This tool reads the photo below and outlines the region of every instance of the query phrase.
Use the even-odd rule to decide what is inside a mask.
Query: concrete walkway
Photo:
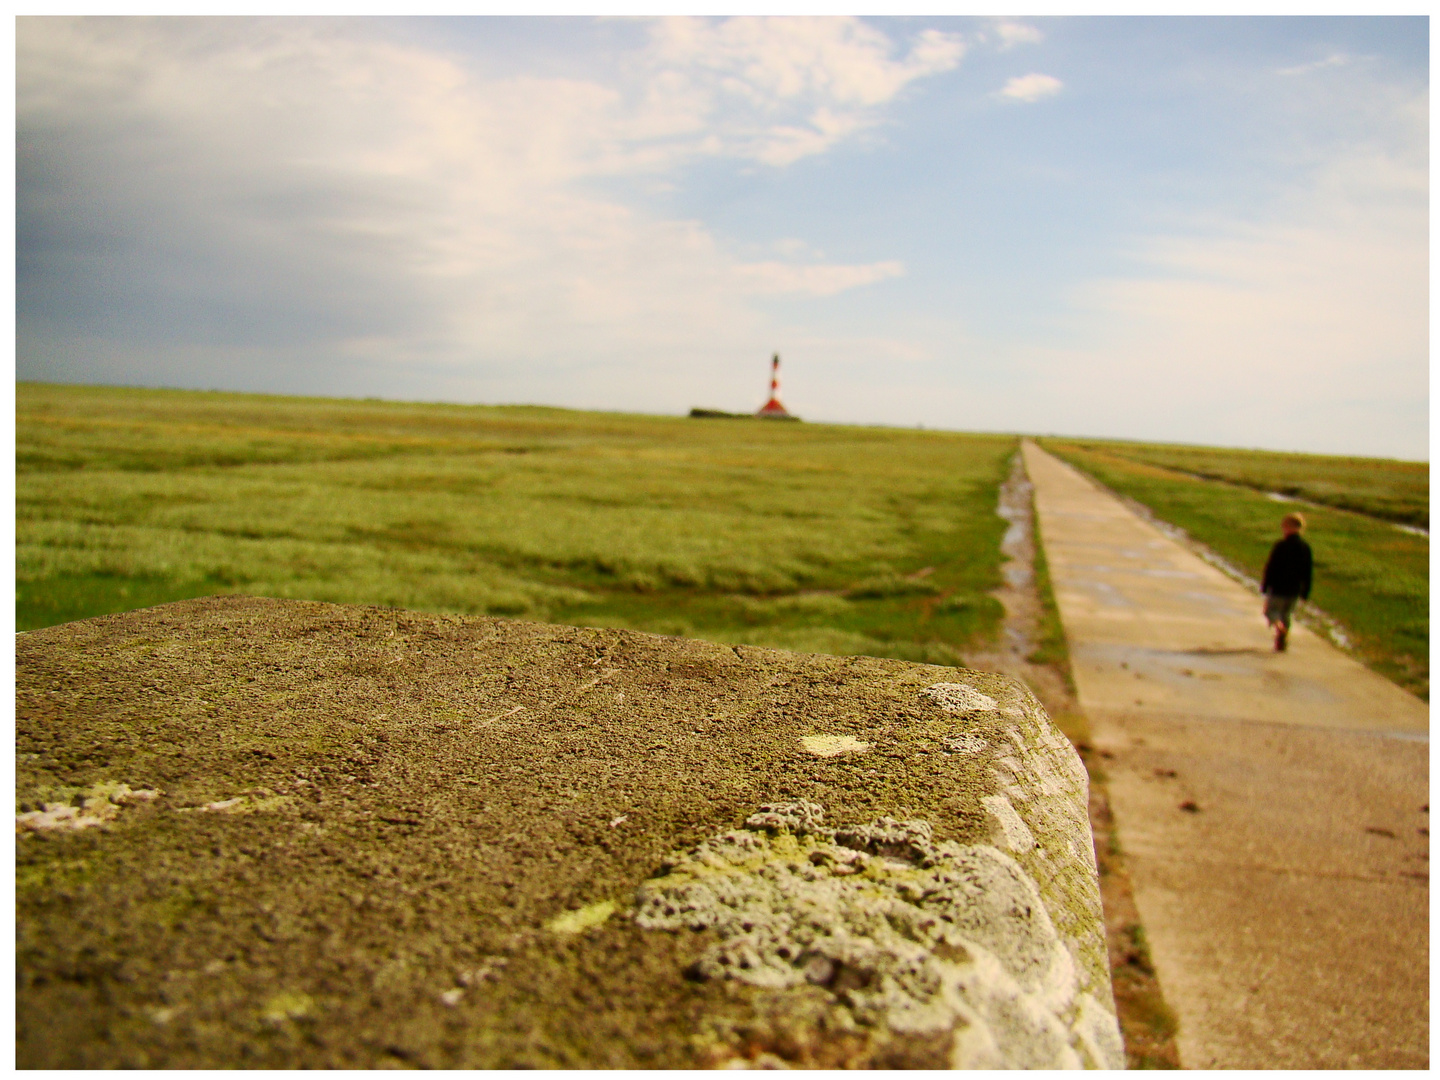
[[[1285,655],[1273,653],[1259,598],[1168,538],[1076,471],[1027,441],[1023,454],[1035,491],[1039,528],[1071,652],[1078,695],[1105,763],[1111,801],[1161,985],[1181,1024],[1178,1041],[1182,1063],[1188,1068],[1423,1068],[1428,1066],[1428,706],[1299,626]]]

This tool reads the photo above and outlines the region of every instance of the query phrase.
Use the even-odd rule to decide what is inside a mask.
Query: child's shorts
[[[1282,624],[1287,630],[1290,629],[1292,612],[1299,599],[1297,596],[1283,596],[1267,594],[1265,605],[1265,616],[1268,622]]]

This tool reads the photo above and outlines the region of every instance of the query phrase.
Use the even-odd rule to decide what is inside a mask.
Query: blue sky
[[[20,19],[17,24],[17,375],[25,379],[681,412],[695,405],[747,411],[763,402],[769,354],[783,355],[783,400],[806,419],[1134,438],[1428,458],[1428,21],[1424,19],[928,18],[896,19],[589,20],[585,19],[186,20]]]

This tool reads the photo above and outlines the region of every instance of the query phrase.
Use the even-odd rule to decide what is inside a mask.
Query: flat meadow
[[[1066,444],[1197,477],[1247,487],[1264,494],[1276,494],[1429,530],[1429,464],[1424,462],[1163,444],[1150,444],[1113,440],[1065,440]]]
[[[994,640],[1004,611],[988,591],[1000,585],[998,491],[1017,448],[1016,438],[817,424],[610,414],[535,407],[490,407],[21,383],[17,385],[16,512],[17,630],[202,595],[236,593],[634,629],[799,650],[959,664],[966,647]]]
[[[1258,581],[1271,546],[1280,537],[1279,520],[1289,510],[1299,510],[1307,520],[1305,535],[1316,557],[1312,605],[1338,622],[1358,659],[1428,701],[1429,538],[1415,529],[1428,525],[1428,463],[1188,447],[1156,446],[1128,442],[1045,438],[1041,445],[1117,492],[1146,506],[1156,517],[1177,526]]]

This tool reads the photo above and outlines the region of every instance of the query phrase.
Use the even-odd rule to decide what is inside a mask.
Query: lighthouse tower
[[[779,379],[778,375],[780,360],[778,353],[772,356],[772,370],[769,399],[757,412],[757,416],[761,418],[784,419],[794,419],[780,401],[778,395]]]

